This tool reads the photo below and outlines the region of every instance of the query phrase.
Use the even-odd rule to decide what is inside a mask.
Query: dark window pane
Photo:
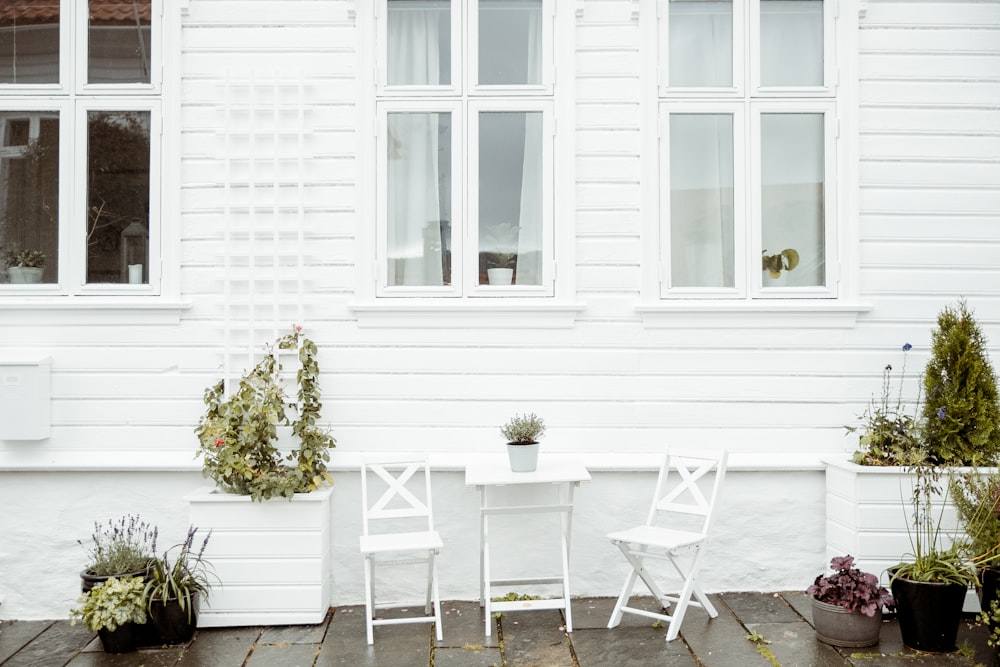
[[[28,84],[59,83],[59,0],[3,0],[0,4],[0,84]]]
[[[150,112],[99,111],[88,113],[88,148],[87,283],[148,282],[148,243],[150,167]]]
[[[2,283],[56,282],[58,262],[58,164],[59,122],[56,112],[40,111],[0,112],[3,142],[0,150],[0,254],[3,268],[0,278]]]
[[[88,83],[150,83],[151,0],[89,0],[89,38]]]

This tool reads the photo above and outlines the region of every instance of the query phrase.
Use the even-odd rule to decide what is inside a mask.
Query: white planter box
[[[884,583],[889,581],[885,569],[899,563],[912,551],[909,532],[912,527],[912,490],[915,476],[901,467],[861,466],[844,460],[830,460],[826,462],[826,558],[847,554],[854,555],[857,567],[880,577]],[[956,512],[950,502],[945,506],[941,527],[942,543],[947,545],[960,529]],[[932,511],[935,521],[940,515],[942,502],[936,502]],[[942,476],[942,489],[946,490],[947,478]]]
[[[202,530],[213,531],[205,555],[218,578],[207,601],[202,602],[198,627],[223,627],[257,625],[315,624],[323,621],[331,604],[331,500],[333,488],[329,487],[307,494],[296,494],[293,500],[278,498],[258,503],[248,497],[224,493],[212,487],[205,487],[187,496],[190,524]]]

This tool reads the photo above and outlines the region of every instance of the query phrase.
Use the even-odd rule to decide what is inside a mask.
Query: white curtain
[[[732,24],[732,2],[728,0],[672,0],[669,4],[669,87],[727,87],[733,85],[732,68],[732,45],[733,41]]]
[[[823,0],[761,0],[761,85],[766,86],[818,86],[824,84],[823,67],[824,36],[823,25]]]
[[[521,203],[520,201],[518,256],[515,275],[517,284],[526,285],[541,285],[541,277],[543,209],[542,192],[543,150],[543,115],[539,111],[525,114],[524,160],[522,170]],[[533,78],[533,73],[540,71],[540,63],[542,43],[541,28],[541,6],[541,2],[536,10],[529,13],[527,58],[525,64],[528,81]]]
[[[388,117],[388,255],[390,259],[389,285],[443,285],[441,224],[438,161],[440,113],[390,113]],[[388,71],[390,84],[432,85],[440,82],[440,34],[439,3],[389,3],[390,13],[388,24]]]

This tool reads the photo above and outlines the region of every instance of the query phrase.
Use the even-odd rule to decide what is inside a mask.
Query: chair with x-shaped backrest
[[[620,549],[631,566],[607,627],[614,628],[620,623],[623,613],[631,613],[668,622],[666,641],[676,639],[689,604],[705,609],[711,618],[717,617],[718,613],[700,586],[698,578],[727,464],[727,451],[686,450],[672,449],[665,456],[660,471],[653,500],[645,524],[608,534],[608,539]],[[677,595],[666,595],[646,565],[647,560],[668,561],[682,581],[681,590]],[[628,606],[637,578],[642,580],[664,610],[652,611]],[[666,612],[672,602],[674,606],[672,615]]]
[[[390,459],[365,457],[361,470],[363,534],[360,538],[360,549],[364,559],[365,590],[368,645],[374,642],[373,626],[409,623],[435,623],[437,640],[443,640],[436,558],[443,545],[441,538],[433,525],[430,470],[425,456],[410,455]],[[425,564],[427,568],[427,585],[423,616],[376,619],[375,582],[376,566],[409,565]],[[380,603],[379,608],[405,606],[407,602]]]

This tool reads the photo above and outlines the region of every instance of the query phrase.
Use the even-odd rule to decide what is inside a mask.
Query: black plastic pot
[[[115,630],[99,629],[98,634],[103,646],[105,652],[110,653],[123,653],[135,651],[140,644],[140,636],[143,625],[128,622],[118,626]]]
[[[158,643],[170,645],[186,643],[191,640],[197,625],[198,595],[192,597],[192,607],[189,619],[188,609],[182,609],[177,599],[155,600],[151,603],[149,610],[150,620],[158,638]]]
[[[915,650],[938,653],[951,652],[957,649],[956,640],[967,588],[959,584],[914,581],[897,578],[892,580],[891,590],[897,604],[897,617],[904,645]]]
[[[91,573],[88,568],[80,572],[81,582],[81,589],[83,593],[87,593],[96,585],[104,582],[112,576],[119,579],[126,577],[139,577],[145,580],[147,576],[147,570],[145,569],[129,573],[125,573],[110,575],[96,575]]]
[[[994,568],[985,568],[978,571],[980,586],[978,592],[981,607],[983,611],[989,611],[992,601],[1000,599],[1000,569]]]

